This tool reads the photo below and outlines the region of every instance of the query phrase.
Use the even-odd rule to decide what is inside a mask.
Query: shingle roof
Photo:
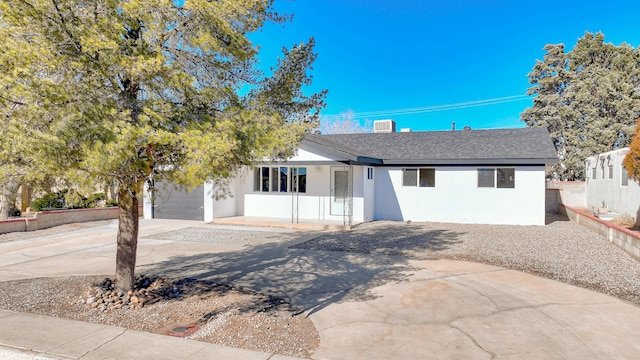
[[[305,139],[305,144],[352,155],[347,159],[335,159],[339,160],[350,160],[354,162],[365,162],[365,158],[379,159],[384,164],[416,164],[420,163],[443,164],[477,164],[481,163],[510,164],[541,164],[557,162],[557,155],[547,130],[543,128],[519,128],[521,129],[475,130],[421,132],[372,133],[329,135],[308,135]]]

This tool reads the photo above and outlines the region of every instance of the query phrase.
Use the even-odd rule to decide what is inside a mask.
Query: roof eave
[[[557,158],[500,158],[496,159],[383,159],[383,165],[418,165],[422,164],[427,165],[485,165],[489,164],[502,165],[542,165],[555,163],[559,162]]]
[[[318,150],[324,154],[330,157],[336,161],[351,161],[358,162],[358,157],[357,155],[338,150],[334,148],[306,139],[303,139],[300,144],[301,148]]]

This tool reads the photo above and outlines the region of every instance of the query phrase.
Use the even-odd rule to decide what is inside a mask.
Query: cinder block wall
[[[112,207],[110,208],[103,208],[81,209],[71,210],[51,211],[47,211],[36,213],[35,217],[37,221],[33,223],[36,228],[29,228],[28,231],[71,223],[114,219],[118,218],[118,207]]]
[[[570,182],[566,181],[546,181],[546,212],[557,212],[559,203],[560,204],[568,205],[572,207],[582,208],[586,207],[586,183],[581,181],[576,181]]]
[[[81,209],[69,210],[47,211],[36,213],[33,217],[12,219],[4,220],[0,220],[0,234],[4,233],[20,231],[30,231],[42,229],[65,224],[114,219],[118,218],[118,207],[112,207],[110,208],[103,208]],[[139,211],[141,216],[143,216],[143,210],[140,206]]]

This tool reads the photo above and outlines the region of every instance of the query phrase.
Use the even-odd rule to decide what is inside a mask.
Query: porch
[[[344,231],[349,230],[362,223],[358,221],[352,221],[351,225],[339,220],[319,219],[301,219],[296,223],[292,222],[291,218],[260,217],[254,216],[234,216],[232,217],[217,218],[212,221],[213,224],[224,225],[247,226],[283,228],[302,230],[329,231]]]

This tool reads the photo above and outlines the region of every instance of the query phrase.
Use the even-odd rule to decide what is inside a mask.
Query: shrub
[[[107,197],[105,193],[97,193],[93,194],[86,198],[76,191],[64,189],[58,192],[47,193],[43,196],[32,201],[30,205],[32,211],[41,211],[47,209],[63,209],[68,208],[73,209],[88,208],[92,208],[104,206],[108,207],[117,206],[117,200],[107,200]]]
[[[61,209],[65,207],[65,196],[68,191],[67,189],[57,192],[48,193],[39,198],[34,199],[31,203],[30,207],[32,211],[41,211],[45,209],[51,208],[56,209]]]
[[[71,209],[75,209],[86,208],[87,199],[79,193],[78,192],[73,190],[68,190],[70,191],[67,191],[64,197],[66,207],[67,207]]]

